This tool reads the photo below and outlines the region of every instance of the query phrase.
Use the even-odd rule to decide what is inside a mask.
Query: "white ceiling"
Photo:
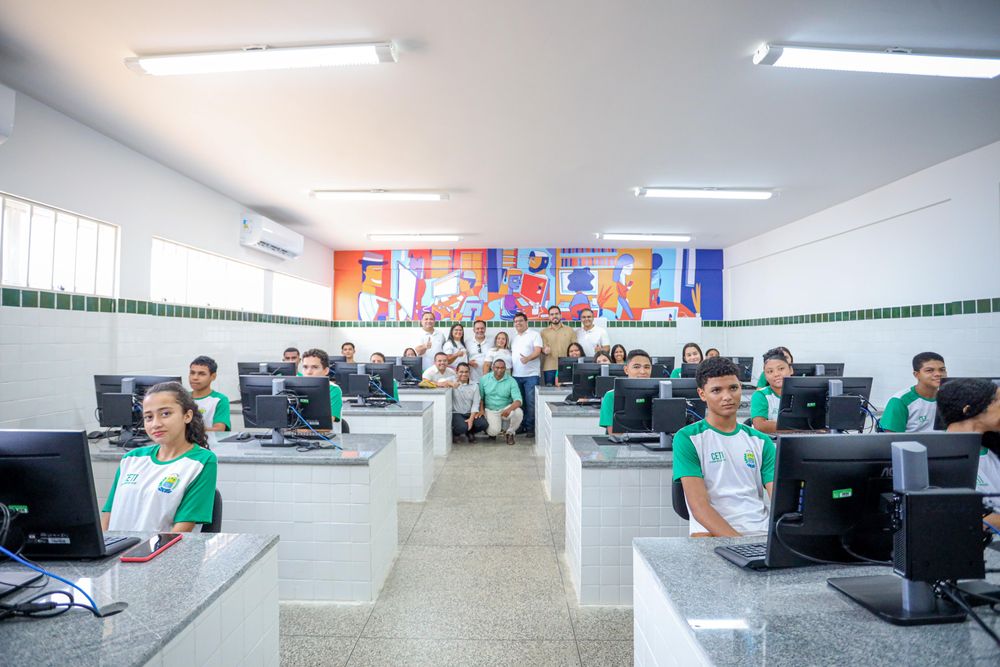
[[[597,231],[689,232],[698,247],[724,246],[761,233],[1000,138],[1000,82],[790,70],[752,66],[750,56],[761,41],[1000,51],[1000,2],[911,0],[761,1],[600,0],[368,0],[360,3],[329,0],[172,0],[168,3],[113,0],[0,0],[0,79],[174,169],[335,248],[369,248],[368,232],[459,232],[466,247],[537,246],[584,243]],[[399,62],[388,66],[158,78],[135,75],[121,61],[134,54],[367,39],[392,39],[401,44]],[[629,190],[638,185],[776,187],[781,195],[767,202],[690,202],[637,200]],[[352,203],[311,201],[310,188],[450,189],[452,200],[438,203]]]

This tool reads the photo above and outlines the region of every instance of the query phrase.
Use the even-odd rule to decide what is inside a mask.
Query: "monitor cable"
[[[343,448],[329,438],[320,433],[308,423],[299,411],[295,407],[290,404],[290,408],[299,420],[299,424],[296,424],[296,428],[300,424],[306,427],[321,439],[330,444],[322,445],[314,443],[305,443],[297,447],[297,451],[303,452],[318,449],[335,449],[342,450]]]
[[[887,566],[891,566],[892,563],[867,559],[861,562],[854,562],[832,561],[817,558],[801,552],[793,548],[786,543],[781,533],[781,527],[786,520],[793,521],[801,521],[802,517],[801,513],[794,512],[784,514],[776,521],[774,529],[774,534],[781,546],[794,555],[811,562],[819,564],[842,566],[856,566],[860,565],[869,566],[876,565]],[[853,556],[856,554],[848,552]]]
[[[957,590],[953,583],[946,581],[938,581],[934,587],[935,591],[951,600],[955,604],[959,607],[979,625],[996,644],[1000,648],[1000,638],[995,631],[988,626],[979,615],[967,602],[962,596],[961,592]]]

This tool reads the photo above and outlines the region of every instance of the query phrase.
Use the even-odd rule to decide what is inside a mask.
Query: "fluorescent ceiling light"
[[[335,44],[295,47],[249,46],[239,50],[142,56],[124,59],[126,66],[136,72],[158,76],[321,67],[387,63],[396,61],[396,48],[392,42]]]
[[[754,64],[774,65],[780,67],[935,76],[993,79],[1000,74],[1000,57],[964,57],[940,54],[921,54],[905,49],[872,50],[772,44],[765,43],[758,48],[753,57]]]
[[[440,201],[449,199],[449,194],[444,192],[418,191],[393,191],[377,189],[371,190],[315,190],[311,193],[314,198],[324,200],[355,201]]]
[[[636,187],[635,192],[636,197],[661,198],[712,199],[766,200],[773,196],[773,192],[769,190],[745,190],[710,188],[679,188],[657,187]]]
[[[691,240],[691,235],[667,234],[620,233],[599,233],[595,235],[599,240],[620,241],[631,241],[654,242],[677,243],[685,243]]]
[[[405,242],[457,242],[462,240],[462,236],[451,234],[369,234],[368,239],[374,241]]]

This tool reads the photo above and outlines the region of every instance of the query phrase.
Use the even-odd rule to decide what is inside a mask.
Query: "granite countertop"
[[[45,561],[42,566],[78,584],[92,596],[99,607],[118,601],[129,603],[121,614],[98,619],[86,610],[74,609],[58,617],[49,619],[9,619],[0,624],[0,662],[6,667],[49,665],[95,666],[108,667],[143,665],[234,583],[249,567],[278,544],[278,536],[241,534],[185,534],[182,540],[147,563],[121,563],[117,556],[95,561]],[[23,572],[26,568],[10,563],[0,564],[0,572]],[[34,589],[5,598],[5,602],[27,598],[41,591]],[[45,587],[54,590],[73,590],[51,578]],[[76,602],[88,603],[77,593]]]
[[[568,435],[569,440],[574,450],[581,459],[582,467],[587,468],[657,468],[672,467],[672,452],[659,452],[651,451],[640,445],[600,445],[595,442],[595,435]]]
[[[547,395],[557,395],[564,396],[569,394],[571,390],[571,387],[562,387],[537,385],[538,394]]]
[[[269,463],[303,465],[368,465],[370,459],[388,446],[396,437],[391,434],[335,434],[334,442],[343,449],[328,448],[301,452],[294,447],[262,447],[252,440],[222,443],[222,439],[232,437],[232,433],[221,434],[217,432],[209,432],[210,448],[217,456],[220,463]],[[98,461],[119,461],[126,451],[110,444],[105,439],[91,444],[91,459]],[[258,433],[267,433],[267,430],[255,429],[243,432]]]
[[[633,548],[655,573],[661,586],[681,618],[691,620],[729,621],[746,627],[723,629],[692,628],[693,634],[712,661],[719,665],[801,665],[810,664],[891,666],[936,665],[997,665],[1000,661],[1000,649],[971,619],[961,624],[902,627],[883,622],[827,585],[828,577],[890,574],[891,568],[860,566],[843,567],[820,566],[756,572],[739,569],[712,552],[715,547],[736,542],[759,542],[761,538],[635,538]],[[981,617],[996,631],[1000,631],[1000,617],[985,607],[978,608]],[[1000,554],[987,548],[987,567],[1000,567]],[[997,573],[986,576],[994,584],[1000,583]]]
[[[433,410],[433,403],[425,401],[402,401],[397,404],[388,404],[383,407],[379,407],[359,405],[344,400],[342,411],[343,415],[364,415],[383,416],[387,417],[394,416],[420,416],[429,410]]]
[[[450,388],[444,387],[426,388],[422,388],[418,386],[400,386],[397,391],[401,394],[411,394],[415,393],[430,394],[443,394],[451,391]]]
[[[553,417],[589,417],[594,419],[596,425],[599,420],[599,416],[600,412],[599,405],[582,405],[574,403],[557,402],[545,402],[551,412]]]

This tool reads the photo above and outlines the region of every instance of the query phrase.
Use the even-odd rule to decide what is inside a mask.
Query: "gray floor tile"
[[[401,667],[435,667],[441,665],[460,665],[464,667],[510,666],[567,667],[580,665],[578,649],[574,641],[490,641],[402,639],[361,639],[355,649],[349,663],[350,667],[393,665]]]
[[[316,602],[280,602],[280,633],[284,636],[331,636],[355,638],[359,636],[374,606],[374,603],[356,604],[340,604]]]
[[[633,609],[628,606],[606,606],[580,605],[570,575],[564,553],[559,553],[558,560],[568,606],[576,638],[580,640],[631,640],[633,636]]]
[[[560,553],[565,550],[565,503],[558,503],[546,502],[546,510],[555,546]]]
[[[528,545],[553,545],[553,540],[543,502],[539,497],[534,500],[526,498],[449,498],[429,499],[406,544],[415,545],[461,546]]]
[[[398,531],[398,540],[400,545],[405,544],[424,507],[424,503],[408,502],[397,502]]]
[[[534,440],[518,436],[516,445],[510,446],[506,445],[502,438],[494,442],[481,437],[475,444],[455,446],[447,460],[448,467],[470,466],[477,467],[510,467],[525,468],[534,470],[537,466],[537,459],[533,456]]]
[[[439,456],[434,458],[433,478],[436,479],[444,468],[447,462],[447,457]]]
[[[436,480],[429,494],[428,498],[461,497],[467,498],[482,497],[510,497],[540,499],[544,496],[542,484],[535,471],[527,468],[503,469],[448,466]]]
[[[578,641],[579,649],[583,667],[631,667],[633,663],[633,643],[629,641]]]
[[[280,641],[280,658],[282,667],[340,667],[345,666],[357,639],[351,638],[292,636],[281,636]]]

